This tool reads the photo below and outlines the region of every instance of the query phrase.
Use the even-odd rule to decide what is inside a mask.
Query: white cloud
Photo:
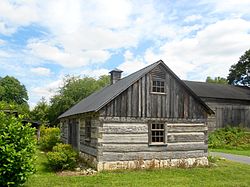
[[[0,45],[3,45],[7,43],[3,40],[1,39],[0,39]]]
[[[43,76],[47,76],[51,75],[51,73],[50,69],[42,67],[37,67],[35,68],[31,68],[31,72],[35,73],[37,75]]]
[[[37,9],[37,5],[35,0],[27,1],[13,2],[6,0],[1,0],[0,13],[0,33],[5,34],[9,34],[14,33],[19,26],[26,26],[38,20]]]
[[[37,98],[37,100],[43,97],[45,97],[46,100],[50,100],[48,99],[57,93],[55,92],[57,92],[59,87],[62,86],[63,82],[63,80],[62,79],[58,79],[60,80],[53,81],[49,83],[44,85],[44,86],[35,87],[31,88],[31,97],[36,98]]]
[[[215,23],[208,26],[202,30],[200,30],[194,38],[183,38],[185,39],[169,42],[167,43],[160,48],[160,52],[155,54],[156,55],[163,58],[172,70],[178,74],[181,78],[185,79],[188,77],[194,79],[205,80],[206,76],[222,76],[226,77],[229,69],[232,64],[236,63],[241,55],[249,48],[250,38],[249,29],[250,31],[250,22],[242,19],[233,19],[227,20],[219,21]]]
[[[110,70],[103,68],[99,69],[83,69],[85,70],[81,71],[81,74],[80,72],[81,76],[88,76],[93,77],[97,79],[98,78],[102,75],[109,75]]]
[[[67,0],[62,0],[59,2],[55,0],[41,1],[25,1],[14,3],[4,0],[0,10],[0,26],[0,30],[5,33],[11,33],[15,32],[17,28],[35,23],[48,29],[50,36],[44,41],[40,39],[33,39],[28,42],[26,50],[27,54],[37,57],[41,60],[50,61],[58,64],[64,67],[68,67],[72,68],[85,66],[91,64],[95,64],[102,63],[109,59],[111,55],[110,51],[122,48],[136,47],[142,39],[152,39],[156,42],[164,38],[172,37],[177,35],[176,29],[170,25],[164,24],[165,18],[165,14],[158,11],[153,1],[148,1],[143,3],[139,2],[134,2],[127,0],[115,1],[117,0],[105,1],[98,0],[92,1],[87,1],[75,0],[74,2]]]
[[[122,48],[137,47],[138,43],[143,39],[155,39],[155,42],[159,41],[163,38],[176,36],[176,29],[164,23],[164,14],[158,12],[151,1],[142,4],[140,3],[133,3],[127,0],[119,1],[93,1],[89,2],[75,1],[74,4],[67,0],[60,1],[60,2],[51,0],[53,1],[39,3],[40,7],[40,11],[43,10],[43,12],[40,19],[42,24],[48,28],[52,33],[52,38],[48,39],[48,41],[34,40],[29,41],[27,47],[27,51],[30,51],[32,55],[41,59],[48,60],[58,64],[64,67],[72,68],[85,66],[91,64],[103,63],[111,57],[111,51]]]
[[[120,1],[115,0],[111,0],[107,1],[98,0],[96,1],[88,2],[89,10],[93,10],[99,13],[92,15],[88,21],[90,23],[96,24],[94,25],[96,26],[101,27],[116,28],[114,29],[128,27],[131,20],[130,20],[129,16],[131,15],[133,6],[130,0],[118,0]],[[84,16],[89,17],[89,11],[85,11]]]
[[[215,12],[229,12],[233,14],[237,13],[238,14],[250,14],[249,9],[250,11],[250,1],[248,0],[226,0],[222,1],[224,0],[217,1],[219,0],[211,0],[207,2],[210,3],[214,3],[215,7]]]
[[[188,22],[187,23],[196,21],[202,19],[202,16],[200,15],[189,15],[191,16],[187,16],[184,20],[184,22]]]
[[[5,58],[10,57],[10,54],[7,52],[3,50],[0,50],[0,56],[1,58]]]
[[[118,68],[123,70],[129,74],[149,64],[157,61],[161,59],[182,79],[188,79],[204,81],[207,76],[221,76],[225,77],[228,75],[228,71],[231,65],[237,62],[239,58],[245,51],[249,49],[250,37],[249,31],[250,29],[250,22],[242,19],[232,19],[228,20],[219,21],[204,28],[197,32],[197,33],[194,37],[190,38],[177,39],[166,43],[157,50],[152,48],[147,49],[143,56],[134,55],[131,51],[126,51],[124,55],[125,61]]]
[[[118,69],[122,70],[124,72],[123,75],[124,76],[128,75],[140,69],[141,69],[147,65],[149,64],[145,63],[144,59],[142,57],[138,56],[134,56],[134,55],[131,51],[127,50],[124,54],[124,58],[125,58],[124,62],[118,66]],[[152,63],[151,61],[150,63]]]
[[[97,50],[79,51],[75,51],[69,52],[59,48],[57,46],[44,41],[39,41],[33,40],[28,43],[27,48],[29,51],[30,49],[31,54],[37,57],[51,61],[60,65],[64,67],[74,68],[76,67],[80,67],[88,64],[104,62],[105,61],[110,57],[110,53],[108,51],[102,50]]]

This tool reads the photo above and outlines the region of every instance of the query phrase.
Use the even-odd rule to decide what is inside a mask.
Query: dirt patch
[[[94,175],[98,172],[92,169],[85,169],[87,170],[73,171],[65,171],[57,172],[57,175],[62,176],[89,176]]]

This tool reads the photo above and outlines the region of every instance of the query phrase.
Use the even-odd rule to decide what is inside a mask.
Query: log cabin
[[[87,97],[59,116],[61,129],[61,137],[64,143],[70,143],[75,149],[79,150],[81,156],[94,166],[98,171],[105,170],[143,168],[179,166],[208,165],[207,154],[208,156],[207,135],[207,117],[214,112],[161,60],[160,60],[124,78],[121,78],[122,71],[118,69],[111,70],[111,84]]]

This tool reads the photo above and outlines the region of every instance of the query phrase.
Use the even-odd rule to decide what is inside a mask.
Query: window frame
[[[91,119],[85,119],[85,142],[90,142],[91,140],[91,130],[92,124],[91,126],[92,122],[91,124]]]
[[[149,131],[148,136],[149,134],[149,145],[167,145],[167,124],[165,122],[159,121],[151,121],[150,123],[149,121],[148,127]],[[163,130],[163,141],[159,142],[154,142],[152,141],[153,135],[152,135],[153,133],[151,132],[157,132],[155,131],[162,132]],[[152,129],[153,124],[162,124],[163,126],[163,128],[161,129]]]
[[[165,79],[157,78],[152,78],[151,85],[151,93],[154,94],[164,94],[165,96],[166,92],[166,81]],[[157,86],[157,82],[160,82],[159,86],[158,84]],[[160,91],[157,91],[158,88]],[[163,92],[161,91],[163,88]],[[155,86],[154,84],[155,81]],[[155,91],[154,89],[155,87]]]

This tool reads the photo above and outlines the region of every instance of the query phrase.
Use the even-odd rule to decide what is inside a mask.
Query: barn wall
[[[208,118],[208,129],[209,131],[213,131],[220,128],[223,128],[229,125],[229,126],[236,127],[243,127],[250,128],[250,104],[246,102],[225,100],[218,101],[212,100],[213,101],[207,99],[205,102],[215,113],[214,115],[210,115]]]
[[[143,117],[151,118],[149,117],[160,118],[192,118],[196,119],[198,118],[202,119],[206,118],[206,113],[203,107],[188,92],[172,75],[167,72],[163,66],[160,65],[155,68],[149,73],[144,76],[122,93],[100,110],[100,116],[129,117]],[[152,90],[151,86],[152,78],[158,78],[165,79],[165,83],[166,93],[152,93],[151,90]]]
[[[164,161],[166,166],[167,161],[174,160],[191,159],[195,160],[201,158],[206,161],[207,153],[207,127],[205,123],[198,120],[188,121],[190,122],[176,121],[177,122],[163,120],[163,123],[165,123],[166,129],[165,135],[167,144],[155,145],[149,143],[149,124],[152,119],[146,118],[142,120],[138,119],[128,118],[117,119],[111,118],[104,118],[100,117],[101,123],[99,129],[100,137],[98,141],[100,146],[98,156],[98,170],[121,169],[125,167],[134,168],[133,163],[141,162],[147,165],[153,160]]]

